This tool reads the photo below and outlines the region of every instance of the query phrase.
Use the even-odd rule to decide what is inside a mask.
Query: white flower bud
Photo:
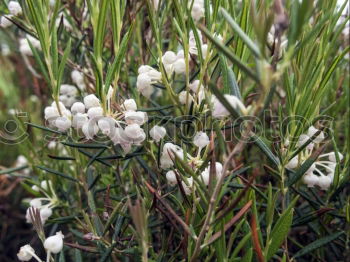
[[[45,191],[49,190],[50,187],[52,187],[52,182],[49,180],[44,180],[42,181],[41,181],[40,185],[42,189],[46,190]]]
[[[35,250],[28,244],[23,246],[22,246],[17,254],[18,259],[21,261],[28,261],[32,259],[33,255],[34,253],[35,255]]]
[[[86,108],[89,109],[95,107],[100,107],[100,101],[94,94],[90,94],[90,95],[84,97],[84,103]]]
[[[330,153],[329,158],[330,161],[336,163],[336,157],[335,152],[331,152],[333,153]],[[338,156],[340,161],[342,161],[343,157],[343,155],[339,152],[338,151]]]
[[[83,127],[83,125],[89,121],[87,114],[78,113],[73,116],[72,127],[76,129],[79,129]]]
[[[319,130],[314,127],[315,126],[310,126],[308,130],[307,134],[310,138],[319,131]],[[313,142],[318,143],[322,142],[323,141],[325,137],[323,132],[321,131],[319,135],[315,138],[314,138]]]
[[[297,167],[298,166],[299,160],[298,156],[296,156],[292,158],[285,167],[291,169],[293,169]]]
[[[193,140],[193,143],[198,147],[201,149],[205,147],[210,143],[209,138],[206,133],[205,133],[201,131],[197,132]]]
[[[126,111],[136,111],[137,109],[137,105],[134,99],[126,99],[122,105],[122,106],[125,110]]]
[[[166,129],[163,127],[156,125],[149,131],[149,133],[153,140],[156,140],[154,141],[159,142],[166,134]]]
[[[79,113],[83,114],[84,112],[85,114],[85,105],[81,102],[76,102],[72,105],[71,109],[71,113],[72,111],[73,115]]]
[[[60,116],[58,111],[57,108],[50,106],[49,106],[45,108],[44,113],[45,119],[48,120],[54,119]]]
[[[63,240],[64,236],[60,231],[56,233],[56,235],[48,237],[44,242],[44,248],[48,251],[54,254],[56,254],[60,252],[63,248]]]
[[[147,114],[146,116],[145,112],[140,112],[126,111],[125,114],[125,120],[128,125],[135,124],[141,125],[144,124],[147,118]]]
[[[204,7],[204,2],[200,0],[198,1],[199,0],[195,1],[192,7],[191,14],[192,18],[196,21],[198,21],[203,17],[204,17],[205,10]]]
[[[176,61],[176,54],[174,52],[170,51],[166,51],[163,56],[162,59],[163,64],[167,65],[172,64]]]
[[[77,94],[77,90],[75,86],[67,84],[64,84],[60,86],[60,94],[72,96],[75,96]]]
[[[15,1],[10,1],[8,4],[8,8],[10,13],[15,16],[21,15],[22,13],[22,9],[19,3]]]
[[[116,121],[111,117],[104,117],[99,120],[98,121],[98,126],[102,133],[105,135],[109,136],[115,132],[115,128]]]
[[[312,173],[307,173],[307,174],[303,176],[303,182],[309,187],[313,187],[318,184],[319,180],[319,177],[316,175]]]
[[[55,125],[58,129],[59,131],[64,132],[69,129],[72,125],[72,123],[70,119],[65,116],[61,116],[63,117],[58,117],[55,121]]]
[[[318,186],[323,190],[328,190],[332,182],[332,181],[331,177],[327,176],[321,175],[318,180]]]
[[[13,17],[13,15],[8,15],[4,16],[1,16],[0,19],[0,27],[5,28],[6,28],[12,25],[12,21],[10,19],[14,18]]]
[[[186,195],[190,195],[192,191],[193,185],[193,178],[191,177],[186,179],[188,180],[187,181],[189,185],[188,185],[183,181],[182,180],[182,185],[185,193]]]
[[[16,167],[20,167],[28,164],[28,161],[26,157],[22,155],[19,155],[16,160],[16,164],[15,162]]]
[[[191,94],[188,94],[188,98],[187,95],[187,91],[182,91],[178,94],[179,96],[179,100],[181,104],[186,104],[186,99],[188,99],[188,103],[191,103],[193,100],[193,98]]]
[[[176,175],[174,171],[171,170],[166,173],[166,178],[168,183],[173,186],[177,184],[177,182]]]
[[[34,191],[39,192],[40,190],[40,188],[36,185],[34,185],[30,188]]]
[[[97,120],[101,118],[102,116],[103,118],[103,111],[102,107],[93,107],[89,109],[87,113],[90,120]]]
[[[176,74],[182,74],[186,72],[186,64],[184,59],[182,58],[178,59],[177,59],[173,65],[174,65],[174,70]]]
[[[71,76],[72,82],[78,85],[82,83],[84,83],[84,77],[83,73],[77,70],[73,70],[71,73]]]
[[[90,120],[90,121],[87,122],[83,124],[82,129],[82,131],[84,135],[87,139],[92,140],[94,136],[98,133],[99,129],[95,121]]]

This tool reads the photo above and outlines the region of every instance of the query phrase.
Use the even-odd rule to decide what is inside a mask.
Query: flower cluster
[[[319,155],[317,159],[307,171],[303,178],[303,182],[309,187],[319,186],[323,190],[328,190],[333,181],[336,167],[337,163],[336,159],[335,152],[332,152]],[[304,161],[310,157],[314,149],[317,145],[323,141],[325,137],[322,131],[313,139],[313,142],[309,143],[306,147],[304,151],[290,160],[286,166],[287,168],[291,169],[295,169],[301,165]],[[313,126],[309,127],[307,134],[302,134],[299,138],[297,144],[300,148],[302,146],[316,134],[316,133],[320,131]],[[342,154],[338,153],[338,156],[341,161],[343,157]]]
[[[84,97],[83,102],[74,102],[69,110],[62,102],[57,103],[53,102],[50,106],[45,108],[45,118],[51,127],[57,128],[60,132],[67,132],[71,127],[82,132],[86,139],[91,140],[100,132],[103,135],[107,136],[114,144],[118,144],[123,148],[125,152],[129,152],[132,145],[139,145],[145,140],[146,136],[145,132],[141,127],[148,119],[147,113],[143,112],[137,111],[137,106],[135,100],[131,99],[126,99],[120,108],[120,112],[110,112],[110,110],[104,111],[99,100],[93,93]],[[153,138],[157,141],[164,136],[166,132],[162,129],[160,130],[156,128],[151,132]]]
[[[196,172],[203,162],[200,158],[200,154],[201,150],[209,145],[209,138],[205,132],[200,131],[195,134],[193,141],[193,143],[198,149],[198,153],[197,157],[193,157],[187,153],[185,154],[182,148],[172,143],[166,143],[163,147],[160,159],[160,168],[168,170],[166,174],[166,178],[169,184],[173,186],[177,184],[177,170],[171,168],[174,168],[175,158],[177,157],[182,160],[185,160]],[[180,179],[182,186],[184,190],[185,194],[190,195],[194,188],[194,177],[184,177],[184,179]],[[209,186],[210,174],[210,161],[208,165],[201,173],[199,179],[205,186]],[[221,162],[215,162],[215,176],[217,180],[220,179],[223,174],[222,172],[223,168]]]
[[[26,215],[26,219],[27,223],[33,223],[30,213],[33,208],[38,209],[40,213],[41,222],[43,225],[52,214],[53,213],[52,208],[53,208],[57,205],[58,201],[58,199],[53,189],[51,181],[47,180],[43,180],[42,182],[41,180],[40,186],[36,185],[33,185],[32,188],[35,191],[43,193],[46,197],[40,197],[31,199],[29,202],[30,207],[27,210]]]
[[[56,234],[45,239],[44,243],[43,244],[45,249],[47,253],[47,260],[45,261],[50,261],[50,254],[56,254],[60,252],[63,248],[63,240],[64,236],[61,231],[57,232],[56,233]],[[30,261],[33,257],[37,262],[42,262],[42,260],[35,254],[35,250],[28,244],[23,246],[22,246],[17,254],[18,259],[21,261]]]

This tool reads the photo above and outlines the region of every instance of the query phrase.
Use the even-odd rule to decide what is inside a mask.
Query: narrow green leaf
[[[227,11],[221,7],[220,10],[225,19],[229,24],[234,31],[242,40],[257,58],[260,58],[261,56],[260,50],[259,49],[257,45],[250,39],[248,35],[245,34],[245,33],[236,22],[235,22]]]
[[[52,174],[57,175],[66,179],[70,180],[74,182],[79,182],[78,180],[72,177],[57,171],[52,169],[41,166],[35,166],[38,168]]]
[[[292,223],[293,215],[293,208],[295,204],[298,199],[298,197],[296,197],[288,207],[282,214],[278,220],[277,221],[271,233],[270,239],[270,243],[267,244],[266,261],[270,261],[272,257],[277,251],[287,236],[289,232]]]
[[[208,38],[219,50],[220,51],[235,65],[238,67],[256,82],[260,84],[260,81],[257,75],[235,55],[233,53],[230,49],[222,44],[219,40],[212,36],[210,32],[204,26],[200,25],[198,25],[199,28]]]
[[[293,257],[293,258],[297,258],[309,253],[335,240],[341,236],[344,232],[337,232],[319,239],[306,246],[302,249],[297,252]]]
[[[277,166],[279,165],[279,161],[278,159],[272,152],[266,144],[265,144],[261,138],[256,135],[253,135],[251,138],[251,139],[265,154],[270,160],[272,162]]]

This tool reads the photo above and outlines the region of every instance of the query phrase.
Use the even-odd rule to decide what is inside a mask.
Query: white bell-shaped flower
[[[90,120],[90,121],[87,122],[83,124],[82,129],[82,131],[84,135],[87,139],[92,140],[94,136],[98,133],[99,129],[95,121]]]
[[[181,159],[183,159],[183,149],[178,146],[171,143],[166,143],[163,147],[163,149],[160,160],[160,164],[161,168],[166,169],[172,167],[174,164],[173,160],[175,160],[175,154]]]
[[[168,171],[166,174],[166,178],[168,183],[173,186],[177,184],[177,181],[175,172],[172,170]]]
[[[156,140],[154,141],[159,142],[166,134],[166,129],[163,127],[156,125],[149,131],[149,133],[153,140]]]
[[[222,103],[215,97],[214,96],[212,101],[213,103],[213,110],[212,114],[214,118],[222,118],[230,115],[229,111],[228,111]],[[233,95],[224,95],[224,96],[227,101],[233,108],[237,110],[238,109],[245,115],[247,114],[247,110],[243,103],[242,103],[240,99]]]
[[[203,85],[200,85],[200,80],[195,80],[189,84],[189,88],[195,93],[196,93],[200,90],[204,89]]]
[[[30,261],[35,253],[35,250],[28,244],[23,246],[22,246],[17,254],[17,258],[21,261]]]
[[[49,180],[44,180],[42,181],[41,181],[40,185],[43,190],[48,191],[51,186],[52,188],[52,182]]]
[[[47,238],[44,242],[44,248],[48,251],[54,254],[56,254],[60,252],[63,248],[63,240],[64,236],[60,231],[56,233],[56,235],[51,236]]]
[[[58,112],[57,108],[50,106],[49,106],[44,109],[44,116],[46,120],[52,120],[60,116],[59,112]]]
[[[40,209],[40,214],[41,220],[44,224],[45,222],[52,214],[53,213],[51,208],[47,207],[43,207],[45,208]]]
[[[102,107],[90,107],[92,108],[88,109],[87,114],[90,120],[94,120],[96,121],[103,117],[103,111]]]
[[[167,65],[172,64],[176,61],[176,54],[172,51],[166,51],[162,57],[162,60],[163,64]]]
[[[147,73],[143,73],[139,75],[138,74],[137,83],[136,81],[137,90],[144,96],[148,98],[151,96],[154,90],[154,89],[151,84],[152,82],[151,78]]]
[[[59,131],[64,132],[69,129],[72,125],[72,124],[71,120],[67,117],[65,116],[61,116],[63,117],[58,117],[55,121],[55,126],[57,127]]]
[[[335,152],[331,152],[329,155],[329,161],[336,163],[336,156]],[[339,152],[338,151],[338,156],[340,161],[342,161],[343,157],[343,155]]]
[[[17,1],[10,1],[8,4],[8,8],[10,13],[15,16],[21,15],[22,13],[22,9],[20,5]]]
[[[299,160],[298,156],[296,156],[292,158],[285,167],[290,169],[294,169],[298,166]]]
[[[191,177],[189,178],[187,178],[188,185],[183,181],[182,180],[182,185],[185,193],[186,195],[190,195],[192,191],[193,187],[193,178]]]
[[[304,134],[303,134],[301,135],[300,135],[298,139],[297,146],[300,147],[306,143],[310,138],[308,135]],[[305,147],[309,150],[312,150],[314,146],[314,143],[312,142],[310,143]]]
[[[60,93],[66,95],[75,96],[77,94],[77,90],[75,86],[67,84],[64,84],[60,86]]]
[[[319,177],[316,175],[312,173],[308,173],[303,176],[303,181],[307,186],[308,187],[313,187],[318,184],[319,180]]]
[[[181,58],[179,59],[178,59],[174,62],[173,67],[174,65],[174,70],[176,74],[182,74],[186,72],[186,66],[185,59]]]
[[[40,207],[41,209],[42,203],[42,202],[40,198],[33,198],[29,203],[31,207],[34,207],[39,209]]]
[[[138,69],[138,74],[141,74],[151,72],[149,71],[154,70],[151,66],[147,65],[141,65]]]
[[[194,145],[200,148],[201,149],[207,146],[208,145],[210,141],[209,138],[205,132],[199,131],[199,133],[198,131],[194,137],[193,141]]]
[[[84,97],[84,103],[86,108],[89,109],[95,107],[100,107],[100,101],[94,94],[90,94],[90,95]]]
[[[188,103],[189,103],[193,102],[193,98],[191,94],[188,93],[188,97],[187,95],[187,91],[181,91],[178,96],[179,98],[180,103],[182,104],[186,104],[186,99],[188,99]]]
[[[143,141],[145,138],[145,134],[143,129],[137,124],[132,124],[125,127],[125,132],[126,136],[131,140],[129,141],[136,141],[139,143],[141,139]]]
[[[209,184],[210,172],[210,161],[208,167],[204,169],[204,170],[201,174],[201,178],[204,184],[207,185]],[[223,167],[221,163],[220,162],[216,162],[215,165],[215,169],[216,179],[218,180],[220,179],[222,175]]]
[[[191,13],[192,18],[196,21],[198,21],[203,17],[204,17],[205,10],[204,7],[204,1],[202,0],[194,0],[192,8]]]
[[[176,56],[178,60],[179,59],[184,59],[184,50],[182,49],[178,51]]]
[[[9,20],[13,18],[13,15],[7,15],[5,16],[1,16],[0,19],[0,27],[5,28],[6,28],[10,26],[13,24],[11,20]]]
[[[126,111],[136,111],[137,109],[137,105],[134,99],[126,99],[122,105],[122,108]]]
[[[319,130],[314,127],[315,126],[310,126],[308,130],[307,134],[310,138],[318,132]],[[321,131],[317,137],[315,138],[314,138],[313,142],[318,143],[322,142],[323,141],[325,137],[323,132]]]
[[[89,121],[89,119],[87,115],[88,114],[82,113],[76,113],[73,117],[72,123],[72,127],[76,128],[74,129],[78,129],[82,128],[83,125]]]
[[[98,126],[101,131],[103,134],[108,136],[114,132],[116,127],[115,128],[116,121],[111,117],[104,117],[98,120]]]
[[[331,177],[323,175],[321,175],[318,179],[318,186],[323,190],[328,190],[332,182],[332,181]]]
[[[147,119],[147,114],[144,112],[137,112],[131,111],[127,111],[124,113],[125,117],[125,122],[129,125],[134,124],[143,125]]]
[[[84,77],[83,73],[77,70],[73,70],[71,73],[71,78],[73,82],[74,83],[78,85],[79,84],[83,82],[84,82]]]
[[[73,115],[79,113],[83,114],[84,112],[85,114],[85,105],[81,102],[75,102],[71,107],[71,111]]]

